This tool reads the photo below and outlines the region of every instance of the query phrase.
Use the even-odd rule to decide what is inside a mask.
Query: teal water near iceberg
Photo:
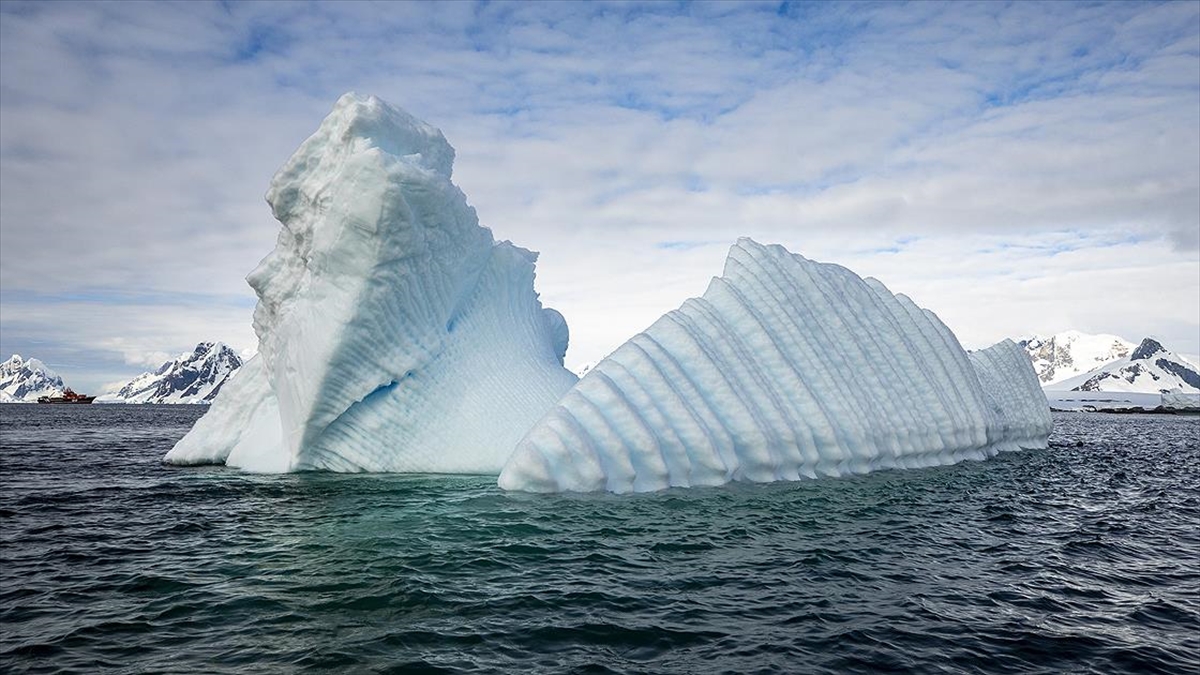
[[[633,495],[550,496],[504,493],[487,477],[307,474],[259,477],[217,467],[181,468],[160,464],[161,457],[204,410],[180,406],[0,406],[0,671],[11,673],[450,673],[1062,673],[1200,673],[1200,417],[1056,415],[1051,448],[952,466],[785,484],[745,485]]]

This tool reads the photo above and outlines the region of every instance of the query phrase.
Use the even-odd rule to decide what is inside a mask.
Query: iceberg
[[[275,248],[246,279],[259,297],[252,324],[259,340],[258,352],[225,387],[208,412],[164,459],[177,464],[222,463],[250,470],[276,472],[307,470],[497,474],[521,437],[578,378],[562,366],[570,334],[560,313],[542,306],[533,287],[536,254],[506,242],[496,242],[451,179],[454,151],[440,131],[375,98],[348,94],[274,176],[266,197],[281,228]]]
[[[1024,351],[1010,340],[968,355],[950,330],[932,313],[870,278],[864,280],[843,267],[812,261],[781,248],[741,239],[731,248],[722,277],[714,278],[702,297],[690,299],[629,340],[589,371],[521,440],[498,478],[502,489],[541,492],[643,492],[675,487],[719,485],[733,481],[763,482],[855,474],[878,469],[921,467],[985,458],[1006,450],[1046,447],[1052,421],[1036,375]]]
[[[723,272],[706,290],[625,343],[579,378],[562,367],[570,336],[563,315],[542,305],[534,288],[536,254],[493,237],[451,179],[454,152],[440,131],[373,97],[347,94],[273,178],[266,197],[282,227],[275,248],[246,279],[259,297],[253,320],[259,351],[225,385],[209,410],[164,458],[175,464],[220,463],[262,473],[310,470],[491,474],[507,490],[636,492],[741,481],[766,482],[955,463],[1013,449],[1045,447],[1052,420],[1033,367],[1021,347],[1009,341],[968,354],[938,317],[872,279],[744,238],[732,247]]]

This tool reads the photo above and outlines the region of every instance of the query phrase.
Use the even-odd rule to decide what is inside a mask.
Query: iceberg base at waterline
[[[177,464],[222,463],[254,471],[281,472],[306,470],[492,474],[503,489],[539,492],[578,491],[637,492],[742,481],[763,482],[935,465],[988,457],[1004,450],[1045,446],[1052,421],[1025,352],[1009,341],[969,355],[938,317],[872,279],[743,238],[732,247],[722,276],[713,279],[705,293],[660,318],[578,379],[562,366],[569,336],[563,316],[541,305],[533,289],[535,254],[492,237],[450,179],[453,151],[440,132],[373,97],[347,95],[274,178],[267,198],[282,226],[276,248],[247,279],[260,297],[254,320],[260,351],[222,391],[208,412],[165,458]]]

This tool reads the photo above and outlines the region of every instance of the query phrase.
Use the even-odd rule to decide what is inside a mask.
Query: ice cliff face
[[[1200,368],[1183,357],[1167,349],[1155,339],[1147,337],[1126,357],[1118,359],[1092,371],[1056,383],[1045,388],[1057,391],[1093,391],[1147,393],[1167,393],[1174,390],[1184,393],[1200,393]]]
[[[220,342],[201,342],[193,351],[184,353],[153,371],[137,376],[114,393],[97,397],[97,403],[207,404],[212,402],[223,387],[242,367],[242,360],[232,349]]]
[[[24,361],[20,355],[14,354],[6,361],[0,364],[0,402],[20,403],[33,402],[40,396],[59,396],[63,394],[64,384],[61,377],[35,357]]]
[[[522,440],[498,480],[502,488],[532,491],[651,491],[673,486],[717,485],[732,481],[762,482],[859,473],[881,468],[928,466],[990,456],[1002,450],[1046,446],[1052,419],[1030,363],[1022,350],[1009,340],[969,356],[938,317],[872,279],[862,280],[844,267],[810,261],[783,249],[742,239],[730,251],[722,278],[714,278],[705,294],[664,316],[592,368]]]
[[[374,98],[347,94],[274,177],[266,197],[282,227],[275,248],[246,279],[260,297],[253,319],[260,350],[196,426],[166,457],[169,462],[187,463],[219,461],[256,470],[282,471],[303,469],[497,473],[522,434],[577,378],[561,366],[568,340],[567,324],[557,312],[542,307],[533,288],[535,254],[505,242],[496,243],[450,178],[454,151],[439,131]]]

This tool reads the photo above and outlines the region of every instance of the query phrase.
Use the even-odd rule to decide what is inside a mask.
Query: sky
[[[1176,352],[1200,354],[1200,3],[905,3],[263,2],[0,2],[0,354],[40,358],[81,391],[100,392],[206,340],[221,340],[249,355],[257,348],[250,322],[256,299],[243,277],[272,249],[279,228],[263,198],[271,177],[346,91],[377,95],[441,129],[457,151],[454,179],[496,237],[539,252],[536,286],[544,303],[564,313],[572,334],[566,364],[574,370],[597,360],[685,299],[702,293],[736,237],[747,236],[874,277],[937,313],[969,349],[1004,339],[1073,329],[1138,339],[1152,334]]]

